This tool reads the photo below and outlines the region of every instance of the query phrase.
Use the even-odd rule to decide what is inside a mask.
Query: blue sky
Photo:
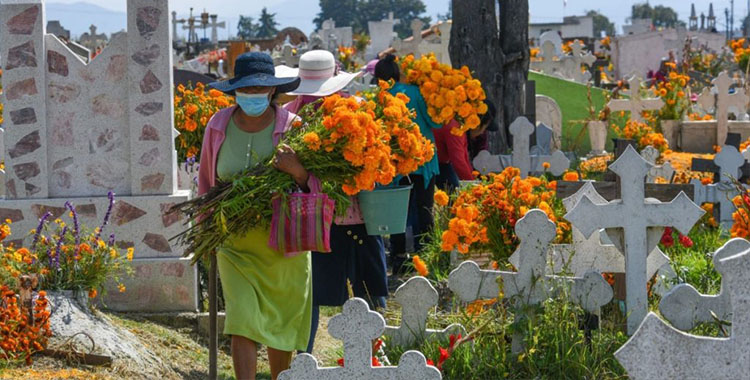
[[[195,13],[200,13],[204,8],[211,13],[219,14],[218,21],[226,21],[230,26],[229,30],[224,30],[219,33],[222,38],[235,33],[237,20],[240,14],[257,17],[262,7],[268,7],[271,12],[277,13],[277,19],[282,26],[295,26],[308,33],[313,30],[312,20],[320,9],[316,0],[170,0],[170,8],[178,12],[178,17],[185,17],[189,12],[189,8],[193,7]],[[583,14],[587,10],[594,9],[603,13],[615,23],[619,34],[630,13],[630,6],[644,0],[567,0],[567,6],[563,0],[529,0],[530,14],[532,22],[551,22],[561,20],[563,16]],[[97,13],[73,14],[73,7],[63,5],[83,2],[80,0],[48,0],[48,19],[60,18],[73,25],[67,26],[76,36],[85,31],[89,24],[99,19]],[[717,25],[724,30],[724,8],[729,8],[730,0],[711,1],[707,0],[694,0],[698,14],[708,11],[708,4],[712,1],[718,18]],[[691,0],[650,0],[650,4],[670,6],[677,11],[681,19],[688,20]],[[423,0],[427,8],[427,14],[433,17],[439,13],[446,13],[450,0]],[[126,0],[88,0],[89,3],[117,12],[124,12],[126,8]],[[747,10],[747,1],[735,0],[735,26],[739,25]],[[118,30],[124,26],[114,23],[106,23],[110,25],[98,25],[100,29],[109,33],[108,28]],[[122,25],[126,22],[123,18]]]

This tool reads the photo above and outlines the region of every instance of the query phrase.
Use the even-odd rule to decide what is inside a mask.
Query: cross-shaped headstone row
[[[693,199],[697,204],[710,203],[718,203],[720,206],[718,212],[718,218],[722,227],[729,229],[733,223],[732,214],[736,210],[732,200],[738,193],[731,179],[739,179],[744,176],[743,168],[750,167],[746,161],[744,156],[732,145],[725,145],[719,153],[715,155],[712,165],[711,171],[719,176],[717,183],[703,185],[700,180],[696,179],[691,180],[691,185],[694,186],[694,194]],[[698,162],[694,158],[692,167],[708,167],[703,160]]]
[[[417,351],[407,351],[401,356],[398,367],[389,366],[377,367],[372,367],[372,341],[380,337],[385,329],[385,322],[382,316],[376,312],[370,311],[366,302],[359,298],[351,298],[344,304],[342,313],[335,316],[330,320],[328,328],[330,335],[344,343],[344,364],[340,367],[320,367],[315,357],[307,353],[303,353],[296,356],[289,369],[282,372],[279,376],[278,380],[317,380],[321,379],[332,380],[367,379],[401,380],[405,379],[426,380],[437,380],[442,378],[440,371],[436,368],[426,363],[426,359],[423,354]]]
[[[718,260],[716,267],[723,275],[722,294],[727,291],[731,305],[732,329],[730,338],[713,338],[686,334],[666,324],[655,313],[649,313],[634,335],[614,354],[633,380],[658,378],[673,379],[747,379],[750,360],[750,290],[750,249],[745,249],[740,252]]]
[[[389,337],[391,342],[398,346],[411,346],[414,342],[437,338],[448,338],[451,334],[456,335],[461,334],[465,336],[467,331],[461,324],[452,324],[442,330],[427,329],[426,324],[429,312],[437,305],[439,296],[437,291],[425,277],[416,276],[411,278],[398,288],[394,295],[394,301],[402,307],[401,325],[397,327],[385,326],[385,336]]]
[[[656,183],[658,178],[663,178],[670,182],[671,182],[675,172],[669,161],[661,165],[656,165],[656,162],[661,153],[658,150],[652,146],[648,146],[641,151],[641,156],[648,162],[653,165],[647,176],[647,183]]]
[[[712,261],[722,276],[721,288],[718,295],[705,295],[698,292],[691,284],[683,283],[675,286],[660,300],[659,309],[662,315],[677,328],[681,330],[691,330],[697,323],[713,321],[712,311],[719,318],[723,320],[729,320],[731,315],[731,302],[727,286],[727,278],[719,261],[738,254],[750,249],[750,242],[741,238],[734,238],[728,241],[713,254]]]
[[[630,92],[630,99],[611,99],[607,105],[611,111],[629,111],[631,114],[630,118],[635,121],[643,122],[642,112],[649,110],[659,110],[664,104],[660,98],[648,98],[642,99],[640,93],[641,79],[633,75],[628,81]]]
[[[715,117],[717,121],[716,141],[720,142],[726,139],[728,131],[728,116],[730,108],[734,108],[738,112],[744,114],[747,109],[748,97],[742,87],[736,87],[733,94],[729,93],[732,80],[726,71],[722,71],[716,78],[712,80],[713,87],[710,90],[707,86],[698,97],[698,104],[705,110],[714,109]]]
[[[473,161],[473,167],[482,174],[497,173],[501,172],[506,167],[511,166],[519,168],[521,177],[525,178],[531,173],[540,173],[545,171],[543,165],[547,162],[550,166],[548,171],[556,176],[562,175],[570,166],[570,160],[559,150],[554,152],[550,155],[531,155],[529,144],[530,135],[535,132],[535,127],[524,117],[519,117],[510,125],[510,132],[513,136],[513,152],[511,156],[503,155],[493,155],[486,151],[481,151]],[[540,135],[549,135],[542,132]],[[546,146],[551,145],[547,141]]]
[[[622,246],[625,257],[626,288],[627,296],[626,300],[628,333],[633,334],[640,323],[646,315],[648,308],[647,283],[647,260],[649,249],[648,228],[673,226],[679,231],[686,234],[698,220],[704,212],[701,208],[694,204],[684,193],[680,193],[671,203],[646,202],[645,191],[645,178],[652,165],[642,158],[632,146],[628,146],[625,152],[610,166],[610,170],[620,177],[621,199],[598,205],[587,196],[582,197],[575,207],[565,215],[566,219],[582,232],[584,236],[589,237],[596,231],[602,228],[623,230]]]
[[[599,273],[594,271],[588,272],[582,277],[570,277],[546,275],[547,254],[550,244],[557,234],[555,225],[542,210],[532,209],[516,223],[515,231],[520,241],[517,253],[519,259],[518,272],[511,272],[491,270],[481,270],[477,264],[471,261],[465,261],[449,274],[449,288],[464,302],[470,302],[479,299],[488,299],[497,298],[500,293],[498,278],[502,283],[502,297],[511,301],[518,305],[535,305],[552,296],[562,288],[558,282],[568,282],[574,302],[579,304],[587,311],[598,314],[599,309],[612,299],[612,289]],[[513,352],[519,352],[523,346],[521,339],[514,335]]]

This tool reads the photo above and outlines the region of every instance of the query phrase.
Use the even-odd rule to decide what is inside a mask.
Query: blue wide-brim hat
[[[300,85],[300,78],[296,77],[292,77],[280,78],[275,76],[275,70],[273,60],[269,54],[257,52],[249,52],[238,56],[235,61],[234,72],[234,77],[228,80],[209,83],[210,87],[233,96],[238,88],[255,86],[264,87],[276,87],[278,93],[286,93],[294,90]]]

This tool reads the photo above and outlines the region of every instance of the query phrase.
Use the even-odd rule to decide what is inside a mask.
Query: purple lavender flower
[[[61,254],[61,247],[68,228],[69,227],[65,226],[62,231],[60,235],[58,236],[58,240],[56,246],[55,261],[55,265],[56,269],[59,269],[59,261]]]
[[[109,246],[113,246],[115,243],[115,235],[116,234],[112,233],[109,238],[108,244]]]
[[[78,220],[78,216],[74,206],[72,205],[70,201],[66,201],[65,206],[67,208],[70,210],[73,216],[74,226],[74,230],[76,246],[77,248],[80,244],[80,228]]]
[[[53,259],[51,255],[52,246],[48,246],[47,251],[47,255],[49,263],[48,262],[48,267],[51,268],[52,268],[53,264]]]
[[[31,244],[32,249],[35,248],[39,240],[44,224],[48,218],[52,215],[52,213],[48,211],[39,219],[39,222],[34,236],[32,246]]]
[[[97,233],[96,234],[96,238],[98,239],[106,226],[108,224],[115,201],[114,198],[115,194],[111,191],[109,191],[108,194],[109,204],[102,223]]]

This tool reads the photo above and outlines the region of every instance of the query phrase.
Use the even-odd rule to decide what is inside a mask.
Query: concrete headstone
[[[589,121],[587,124],[587,128],[589,136],[591,146],[591,150],[588,156],[598,156],[606,154],[605,148],[607,139],[607,121],[594,120],[596,121]]]
[[[628,316],[628,333],[632,334],[646,315],[648,307],[647,285],[648,227],[672,226],[682,233],[687,233],[704,212],[701,208],[696,205],[682,192],[671,202],[666,203],[656,202],[647,202],[645,196],[645,178],[652,165],[643,159],[632,146],[628,146],[624,153],[610,166],[611,170],[620,177],[622,199],[612,201],[602,205],[598,205],[585,195],[564,217],[589,238],[595,231],[603,228],[623,230],[623,243],[625,259],[626,287],[626,305]]]
[[[563,41],[559,34],[555,31],[548,31],[541,34],[539,38],[539,42],[540,46],[543,46],[545,42],[549,41],[554,49],[554,54],[558,55],[558,56],[562,55],[562,47]]]
[[[553,136],[551,150],[561,150],[562,122],[562,112],[556,101],[550,97],[537,94],[535,98],[536,122],[544,124],[553,130]]]
[[[664,105],[663,101],[659,98],[648,98],[642,99],[640,93],[641,80],[637,76],[633,76],[628,80],[630,91],[630,99],[611,99],[607,105],[612,111],[628,111],[631,113],[630,117],[631,119],[639,122],[643,122],[642,112],[649,110],[658,110]]]
[[[670,162],[666,162],[661,165],[656,165],[656,162],[661,153],[658,150],[652,146],[648,146],[641,151],[641,156],[648,162],[653,165],[647,175],[646,183],[656,183],[657,178],[662,178],[670,182],[675,172]]]
[[[725,142],[729,130],[728,121],[728,116],[730,108],[737,110],[735,113],[743,114],[747,111],[748,98],[743,88],[739,86],[735,88],[733,93],[730,95],[730,88],[732,81],[727,72],[723,71],[717,77],[712,80],[713,89],[705,88],[698,98],[698,102],[704,110],[714,109],[715,117],[717,122],[716,139],[717,142]]]
[[[714,157],[714,162],[720,169],[720,179],[718,183],[703,185],[700,180],[696,179],[691,180],[694,190],[694,202],[698,204],[709,203],[719,203],[719,221],[723,228],[730,229],[733,223],[732,215],[736,208],[732,201],[735,195],[738,195],[737,190],[732,182],[732,178],[739,179],[741,176],[740,168],[745,164],[745,157],[733,146],[729,145],[725,145],[719,153]]]

